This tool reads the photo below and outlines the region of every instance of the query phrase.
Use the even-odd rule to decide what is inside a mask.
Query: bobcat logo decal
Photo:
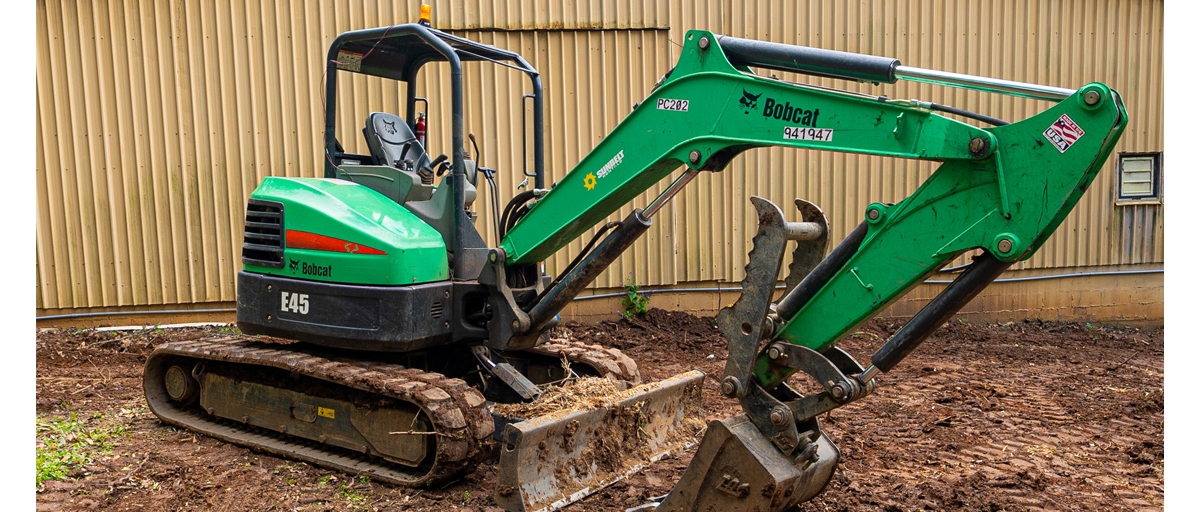
[[[289,269],[294,272],[298,270],[299,264],[300,263],[298,260],[290,259],[289,257]]]
[[[390,134],[394,135],[398,132],[395,121],[384,120],[383,122],[385,126],[385,130]]]
[[[740,103],[745,109],[744,113],[748,114],[749,112],[757,107],[757,102],[758,98],[762,96],[762,93],[755,95],[749,93],[743,89],[743,98],[740,99]]]

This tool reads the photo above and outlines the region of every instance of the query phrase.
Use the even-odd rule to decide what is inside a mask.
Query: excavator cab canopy
[[[418,69],[426,63],[438,61],[447,62],[456,59],[461,62],[478,61],[507,62],[533,76],[538,74],[521,56],[513,52],[461,38],[445,32],[415,24],[393,26],[346,32],[338,36],[332,44],[329,53],[331,63],[336,62],[340,70],[404,81],[416,76]]]
[[[345,153],[335,136],[337,80],[339,71],[378,77],[404,82],[406,86],[405,119],[411,128],[417,121],[416,103],[424,100],[416,96],[419,73],[426,63],[447,62],[450,68],[451,134],[453,153],[449,159],[455,168],[463,168],[462,150],[465,140],[463,121],[463,62],[487,61],[525,73],[531,81],[532,93],[523,95],[522,100],[532,100],[534,151],[534,172],[525,174],[536,178],[536,186],[541,188],[543,179],[543,109],[542,86],[539,73],[517,53],[472,41],[416,23],[344,32],[332,42],[327,55],[324,146],[328,155],[325,164],[325,177],[336,177],[336,167],[345,159],[360,161],[371,157]]]

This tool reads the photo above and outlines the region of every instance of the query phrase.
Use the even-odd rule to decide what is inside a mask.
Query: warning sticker
[[[358,72],[361,68],[361,63],[363,56],[363,54],[343,50],[339,50],[337,60],[337,67],[340,69]]]
[[[1048,139],[1062,154],[1086,133],[1066,114],[1064,114],[1043,132],[1044,137]]]
[[[334,409],[322,407],[318,407],[317,410],[318,416],[324,417],[332,419],[335,419],[335,413]]]

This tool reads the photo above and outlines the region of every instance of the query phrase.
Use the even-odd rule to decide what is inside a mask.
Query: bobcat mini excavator
[[[323,178],[266,177],[248,200],[237,306],[238,327],[247,335],[168,343],[156,349],[146,363],[144,387],[150,408],[162,421],[224,440],[398,485],[427,486],[454,479],[499,451],[496,503],[509,510],[552,510],[568,505],[705,432],[688,469],[656,510],[785,510],[820,493],[832,475],[840,454],[818,423],[818,416],[873,393],[877,374],[887,372],[1012,263],[1031,257],[1073,208],[1112,152],[1128,120],[1119,94],[1098,82],[1073,90],[905,67],[894,59],[743,39],[695,29],[687,33],[678,63],[609,135],[552,187],[545,187],[542,85],[538,73],[519,55],[414,23],[340,34],[327,54]],[[819,207],[798,198],[792,222],[781,208],[761,198],[751,198],[759,222],[739,299],[715,318],[730,348],[719,390],[740,402],[744,414],[703,424],[698,408],[702,374],[693,371],[658,383],[642,384],[635,363],[617,350],[551,340],[547,335],[562,309],[650,226],[656,212],[701,172],[720,172],[744,150],[777,146],[938,161],[941,166],[910,196],[894,204],[870,203],[856,229],[830,250],[827,218]],[[499,212],[493,171],[468,158],[463,99],[463,62],[500,65],[527,75],[532,91],[518,101],[531,106],[531,144],[534,188],[518,194]],[[1050,101],[1049,109],[1014,124],[930,102],[892,99],[794,83],[756,74],[754,68],[881,84],[912,80]],[[865,367],[836,346],[838,341],[932,274],[968,251],[978,254],[950,285],[874,353]],[[405,86],[404,117],[377,111],[364,119],[367,154],[347,153],[335,136],[338,75],[356,73],[399,81]],[[629,386],[628,397],[600,408],[518,419],[492,413],[494,403],[532,401],[548,384],[569,376],[563,360],[574,373],[606,377]],[[449,71],[450,154],[431,158],[417,88],[423,66],[432,62]],[[540,263],[680,167],[681,172],[658,197],[619,222],[609,222],[557,277],[544,274]],[[487,247],[473,220],[480,174],[491,183],[496,247]],[[803,395],[787,382],[794,373],[814,380],[821,392]],[[795,243],[782,294],[776,289],[786,249]],[[942,114],[974,119],[982,128]],[[635,451],[649,458],[630,464]]]

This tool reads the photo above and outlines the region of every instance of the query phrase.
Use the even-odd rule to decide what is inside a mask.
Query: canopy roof
[[[336,38],[330,48],[328,56],[331,62],[338,62],[336,69],[398,80],[407,80],[422,65],[429,62],[450,61],[449,55],[455,55],[459,61],[489,61],[507,63],[526,73],[536,74],[535,70],[527,64],[519,54],[462,38],[417,24],[405,24],[343,33]]]

